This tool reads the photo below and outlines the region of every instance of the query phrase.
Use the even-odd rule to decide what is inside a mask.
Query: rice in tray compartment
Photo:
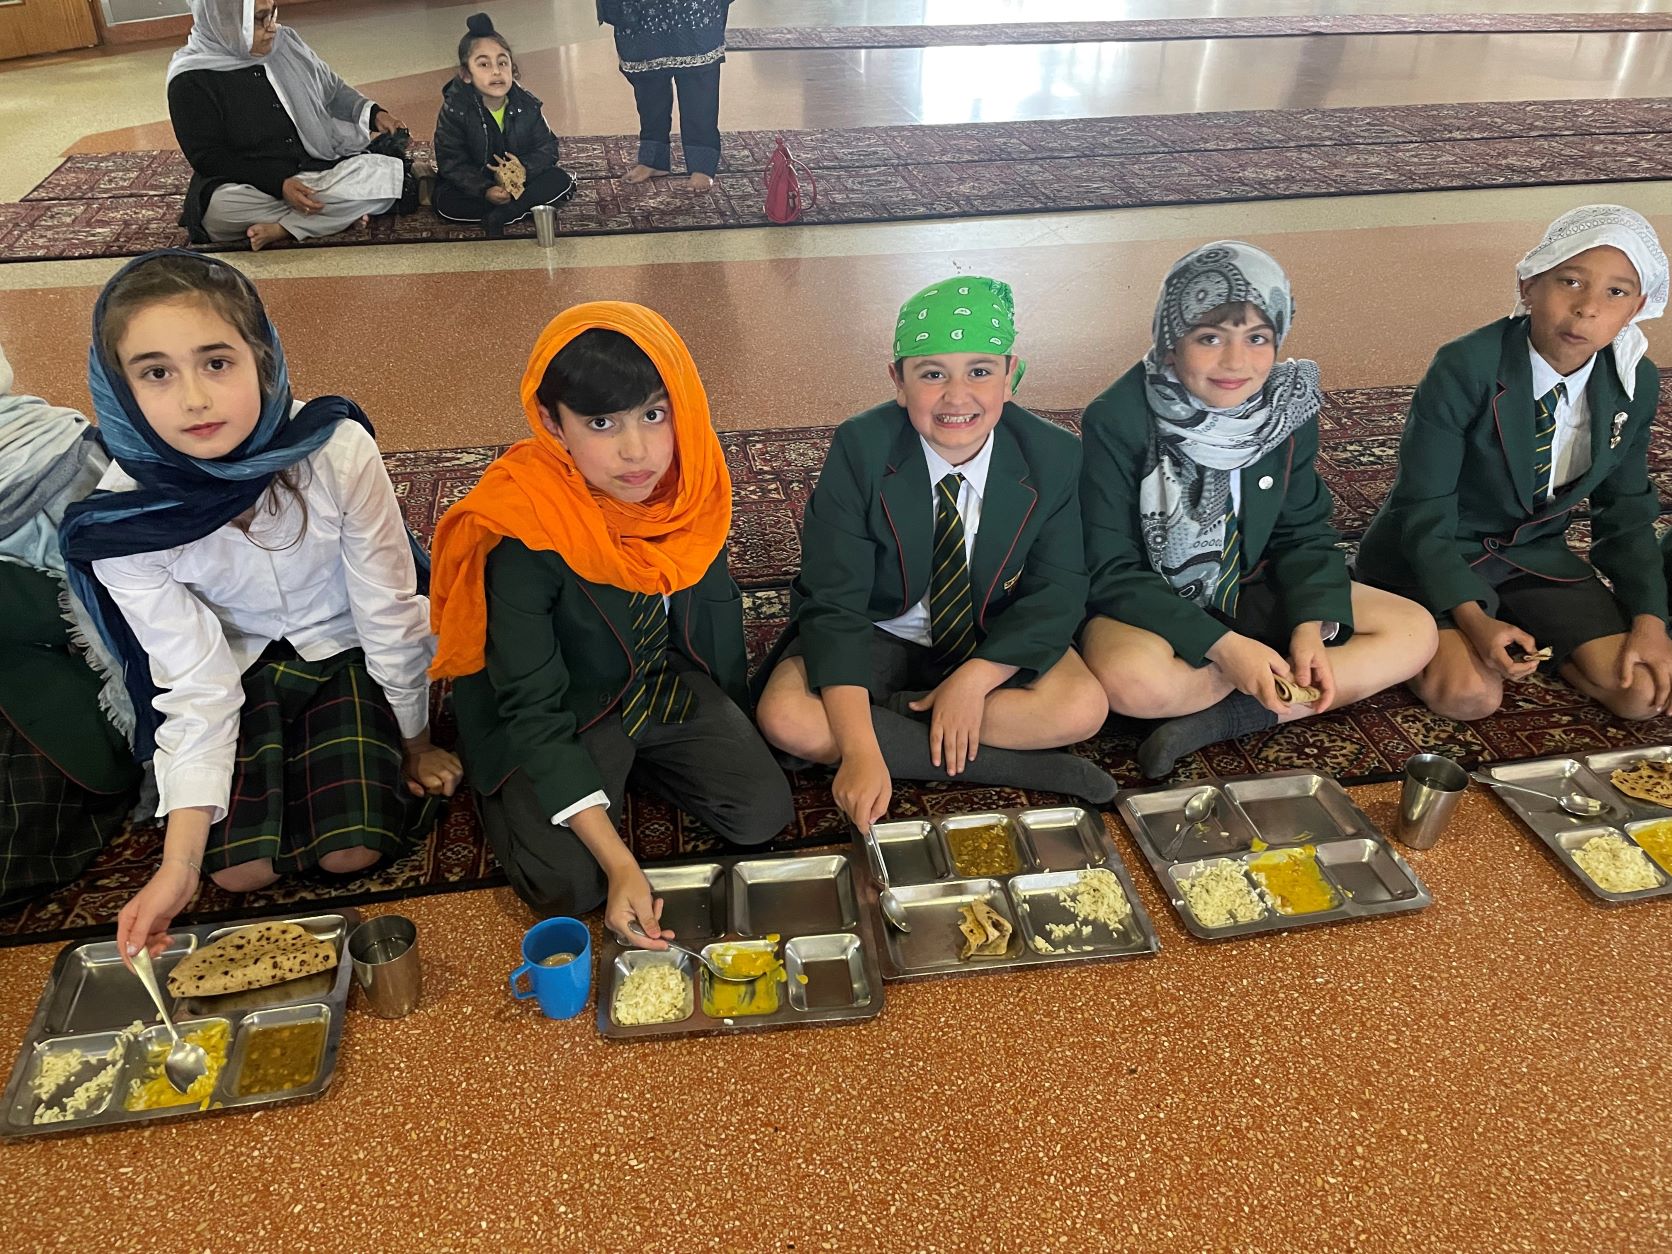
[[[638,1026],[681,1021],[691,1013],[691,984],[680,967],[665,963],[646,963],[631,970],[619,985],[612,1004],[612,1015],[619,1026]]]
[[[1606,892],[1626,893],[1659,887],[1664,881],[1642,850],[1619,835],[1610,833],[1593,837],[1572,854],[1574,861],[1597,886]]]
[[[1105,868],[1093,868],[1080,873],[1073,883],[1056,890],[1053,896],[1076,917],[1077,923],[1046,923],[1046,930],[1053,944],[1045,944],[1035,936],[1034,949],[1041,953],[1065,952],[1055,946],[1065,946],[1067,951],[1083,947],[1093,936],[1093,925],[1101,925],[1112,934],[1119,934],[1133,913],[1117,875]]]
[[[1177,882],[1188,908],[1201,925],[1208,928],[1217,928],[1260,920],[1266,916],[1267,908],[1251,886],[1240,864],[1232,860],[1220,859],[1201,865],[1190,877],[1180,877]]]
[[[117,1035],[110,1050],[102,1055],[88,1055],[78,1049],[43,1055],[37,1075],[32,1080],[31,1088],[39,1103],[32,1119],[33,1124],[40,1125],[73,1120],[101,1106],[114,1086],[128,1044],[144,1031],[144,1025],[137,1020]],[[87,1063],[97,1060],[105,1064],[96,1074],[75,1088],[59,1103],[51,1100]]]

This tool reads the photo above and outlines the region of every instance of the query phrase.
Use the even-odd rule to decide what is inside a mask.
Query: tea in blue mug
[[[517,999],[536,998],[544,1015],[549,1018],[564,1019],[576,1016],[585,1008],[591,987],[592,967],[591,935],[587,926],[574,918],[560,917],[545,920],[528,930],[522,943],[523,963],[509,976],[509,988]],[[527,991],[520,990],[519,983],[526,977]]]

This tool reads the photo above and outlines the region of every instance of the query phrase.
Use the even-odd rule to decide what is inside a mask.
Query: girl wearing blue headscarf
[[[289,871],[356,874],[404,848],[434,817],[433,797],[452,794],[461,773],[457,758],[429,742],[427,669],[433,650],[421,552],[412,544],[365,414],[341,396],[294,403],[280,341],[252,285],[238,270],[210,257],[170,250],[141,257],[113,276],[96,304],[88,370],[101,437],[113,460],[96,493],[67,511],[61,537],[70,581],[123,670],[136,715],[135,754],[154,762],[166,832],[161,866],[119,916],[118,941],[124,960],[145,943],[160,951],[173,917],[191,900],[203,871],[231,892],[258,890]]]

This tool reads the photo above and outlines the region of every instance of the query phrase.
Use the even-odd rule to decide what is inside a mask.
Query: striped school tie
[[[1534,458],[1535,500],[1547,497],[1553,489],[1553,444],[1556,425],[1556,410],[1566,395],[1565,382],[1559,382],[1536,402],[1534,437],[1535,441]]]
[[[934,569],[930,587],[929,606],[933,647],[937,660],[946,666],[956,666],[968,659],[976,644],[972,593],[963,522],[958,506],[958,494],[963,478],[955,473],[943,477],[936,485],[936,514],[933,555]]]
[[[652,716],[661,724],[682,723],[688,717],[692,704],[692,693],[679,679],[668,662],[668,617],[661,595],[632,593],[629,604],[634,640],[635,677],[629,688],[620,713],[623,727],[629,737],[635,737]]]
[[[1225,518],[1224,537],[1220,569],[1211,598],[1211,606],[1228,616],[1234,616],[1240,594],[1242,543],[1238,513],[1234,507],[1228,509]]]

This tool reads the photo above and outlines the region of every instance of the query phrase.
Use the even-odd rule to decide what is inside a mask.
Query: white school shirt
[[[971,559],[980,524],[981,510],[993,447],[993,436],[990,432],[987,440],[977,454],[960,466],[951,465],[920,436],[920,441],[928,468],[930,508],[938,512],[939,499],[936,484],[949,473],[962,476],[957,503],[963,526],[967,561]],[[931,620],[928,591],[918,603],[896,618],[878,622],[876,626],[900,638],[922,646],[932,646]]]
[[[303,660],[320,661],[357,646],[364,650],[368,671],[387,696],[404,738],[416,736],[428,727],[428,669],[434,650],[427,597],[416,593],[416,570],[400,509],[376,444],[362,425],[343,420],[326,443],[298,466],[307,513],[306,535],[295,545],[301,513],[287,494],[277,516],[259,507],[248,535],[229,524],[188,545],[94,562],[94,568],[149,657],[161,723],[156,734],[155,767],[160,797],[157,814],[193,806],[211,807],[215,822],[224,817],[230,794],[243,694],[241,676],[275,640],[287,640]],[[114,462],[98,486],[124,492],[138,485]]]
[[[1534,404],[1560,382],[1565,384],[1565,395],[1557,405],[1555,414],[1556,424],[1552,445],[1552,472],[1550,489],[1544,499],[1552,499],[1556,491],[1577,479],[1591,468],[1590,414],[1586,388],[1597,357],[1593,355],[1581,368],[1566,376],[1561,375],[1529,344]]]

